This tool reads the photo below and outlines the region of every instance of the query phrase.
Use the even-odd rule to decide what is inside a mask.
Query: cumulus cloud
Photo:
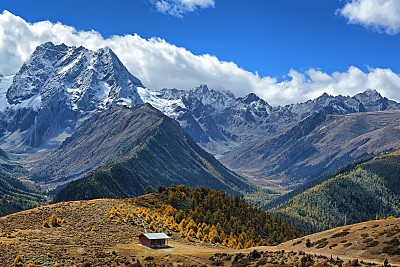
[[[349,23],[356,24],[360,24],[378,31],[379,32],[384,32],[388,34],[393,35],[400,33],[400,0],[350,0],[343,8],[339,10],[339,13],[348,19]]]
[[[156,7],[157,11],[174,16],[178,17],[182,17],[185,13],[193,12],[199,9],[209,8],[215,6],[215,1],[213,0],[150,0],[150,4],[151,3]]]
[[[386,97],[400,101],[400,76],[389,69],[371,68],[366,72],[354,67],[349,67],[347,71],[342,72],[326,73],[321,70],[313,69],[303,72],[290,70],[283,82],[274,77],[261,77],[257,74],[244,70],[232,62],[225,62],[212,55],[195,55],[186,49],[173,45],[162,39],[158,38],[145,39],[137,35],[115,36],[105,39],[96,31],[78,31],[73,28],[62,24],[45,21],[29,24],[21,18],[5,11],[0,16],[0,69],[0,73],[7,74],[16,73],[35,48],[44,42],[51,41],[57,44],[64,43],[68,45],[83,46],[93,50],[103,47],[108,46],[115,52],[131,73],[140,79],[148,87],[152,89],[171,88],[188,89],[203,84],[208,84],[210,88],[230,90],[240,97],[253,91],[272,105],[281,105],[303,101],[320,96],[324,92],[334,95],[353,95],[369,88],[376,89]]]

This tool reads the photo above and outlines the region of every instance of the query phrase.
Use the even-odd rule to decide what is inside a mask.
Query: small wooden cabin
[[[163,248],[168,247],[168,239],[171,238],[164,233],[144,233],[140,235],[139,236],[139,243],[144,246],[152,248]]]

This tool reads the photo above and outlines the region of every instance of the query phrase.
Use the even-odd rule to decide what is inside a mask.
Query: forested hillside
[[[20,211],[27,209],[32,208],[39,205],[39,203],[45,202],[45,198],[41,195],[23,184],[18,180],[5,173],[0,172],[0,217],[8,214]]]
[[[350,170],[346,169],[332,178],[303,191],[297,192],[297,195],[278,205],[274,210],[274,212],[292,220],[304,230],[310,232],[315,232],[343,225],[374,219],[378,216],[384,217],[400,215],[400,154],[391,154],[384,156],[374,158],[364,163],[357,165]]]
[[[181,185],[164,188],[160,188],[160,199],[167,204],[162,212],[170,214],[166,218],[166,223],[173,229],[179,230],[182,236],[189,238],[192,237],[208,242],[217,243],[234,248],[242,248],[260,245],[273,245],[278,244],[286,240],[293,239],[299,235],[298,228],[277,216],[262,211],[257,207],[249,204],[241,197],[237,196],[233,197],[221,191],[213,190],[203,187],[192,189],[186,186]]]

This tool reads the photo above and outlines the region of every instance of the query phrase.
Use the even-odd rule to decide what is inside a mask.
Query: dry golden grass
[[[60,203],[25,211],[0,218],[0,266],[58,266],[186,266],[263,266],[299,266],[302,262],[307,266],[321,265],[332,266],[346,265],[347,261],[356,258],[365,261],[361,266],[367,266],[366,261],[382,265],[384,258],[388,258],[390,264],[400,262],[399,256],[390,256],[381,252],[386,242],[399,236],[400,219],[394,219],[368,222],[335,229],[290,241],[275,247],[260,247],[240,251],[208,243],[201,242],[194,238],[182,238],[180,232],[174,232],[165,221],[166,215],[157,212],[157,206],[161,203],[153,202],[150,195],[143,198],[125,200],[105,199]],[[152,223],[154,229],[166,232],[171,236],[170,249],[154,250],[137,245],[137,236],[143,232],[142,219],[147,220],[148,225]],[[313,247],[306,248],[306,239],[313,243]],[[42,222],[49,222],[50,227],[44,227]],[[314,252],[320,256],[316,258],[311,256]],[[52,226],[55,221],[57,226]]]

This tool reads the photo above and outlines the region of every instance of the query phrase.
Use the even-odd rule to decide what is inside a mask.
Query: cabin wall
[[[139,243],[142,245],[149,247],[151,246],[151,240],[148,239],[144,236],[140,236],[139,239]]]

